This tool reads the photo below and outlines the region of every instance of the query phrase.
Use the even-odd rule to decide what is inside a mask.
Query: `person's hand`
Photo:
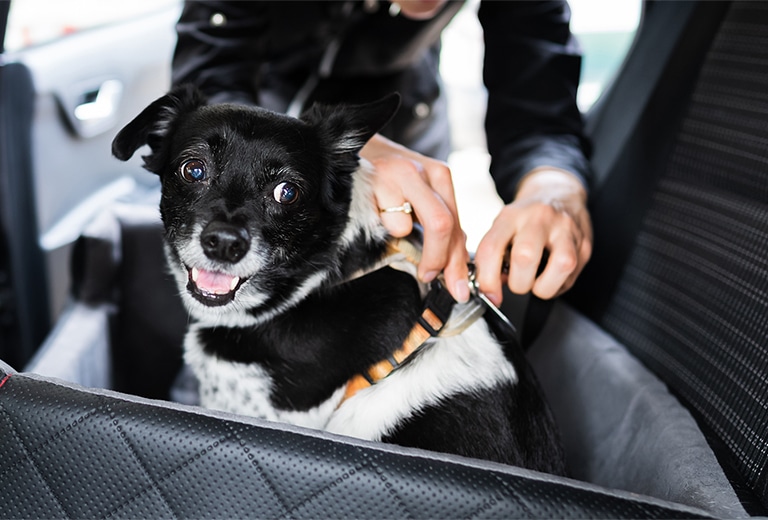
[[[593,238],[591,221],[586,205],[587,194],[581,182],[573,175],[562,170],[542,168],[529,173],[521,182],[515,200],[503,208],[487,233],[480,241],[475,256],[476,278],[480,291],[498,306],[502,300],[502,285],[505,281],[512,292],[518,294],[532,293],[543,299],[550,299],[563,293],[572,286],[591,255]],[[510,244],[508,277],[501,275],[505,254]],[[537,277],[537,272],[545,251],[549,253],[546,265]]]
[[[467,264],[469,257],[466,247],[466,237],[460,226],[450,170],[444,162],[423,156],[379,135],[375,135],[361,151],[360,155],[375,167],[374,184],[374,195],[379,209],[398,208],[408,201],[414,212],[410,214],[398,211],[381,213],[382,223],[391,235],[397,237],[407,236],[413,229],[414,216],[424,229],[424,247],[417,274],[422,281],[431,282],[442,270],[447,288],[457,302],[466,302],[469,298],[468,273]]]

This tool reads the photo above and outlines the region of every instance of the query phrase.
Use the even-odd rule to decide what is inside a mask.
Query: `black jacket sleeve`
[[[578,175],[588,187],[591,176],[589,164],[586,157],[589,152],[589,144],[583,133],[583,123],[576,101],[581,62],[580,51],[569,28],[570,11],[566,1],[527,1],[521,2],[483,1],[479,9],[479,18],[484,31],[485,45],[484,80],[488,93],[488,105],[485,122],[489,151],[492,157],[491,170],[498,191],[505,203],[513,200],[519,182],[524,175],[536,167],[549,166],[563,169]]]
[[[436,70],[425,71],[422,61],[416,60],[458,7],[445,8],[446,17],[416,23],[384,13],[365,15],[360,5],[352,18],[344,16],[345,2],[273,2],[200,0],[187,1],[177,26],[178,41],[173,60],[173,84],[193,82],[215,102],[226,101],[260,105],[278,111],[284,110],[311,72],[317,69],[330,37],[347,32],[332,74],[319,88],[318,98],[348,99],[375,86],[399,90],[407,98],[410,91],[426,90],[413,82],[414,74],[431,75],[436,85]],[[489,93],[486,129],[492,161],[491,170],[499,193],[506,202],[513,200],[519,179],[538,166],[551,166],[571,171],[589,183],[588,146],[576,100],[581,61],[579,49],[569,29],[570,11],[565,1],[486,1],[480,3],[479,16],[485,35],[484,81]],[[387,74],[371,76],[374,70],[384,70]],[[398,66],[406,72],[391,74]],[[398,35],[389,40],[380,34]]]

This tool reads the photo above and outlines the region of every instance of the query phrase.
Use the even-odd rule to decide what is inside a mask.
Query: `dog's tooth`
[[[193,282],[197,282],[199,275],[199,269],[195,267],[193,267],[191,271],[192,278]]]
[[[240,280],[239,277],[233,277],[230,286],[230,290],[234,291],[236,288]]]

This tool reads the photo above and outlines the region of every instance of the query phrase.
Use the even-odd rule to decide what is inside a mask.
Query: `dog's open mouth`
[[[195,267],[191,268],[187,267],[188,273],[188,280],[187,289],[193,297],[202,303],[209,306],[219,306],[227,304],[233,300],[237,291],[246,279],[220,272],[203,270]]]

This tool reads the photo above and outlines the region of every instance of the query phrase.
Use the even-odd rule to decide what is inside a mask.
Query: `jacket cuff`
[[[538,168],[549,167],[567,171],[575,175],[583,184],[588,193],[593,177],[591,167],[580,146],[579,139],[572,135],[558,135],[556,136],[534,136],[519,140],[514,145],[506,147],[502,152],[492,156],[490,171],[498,192],[504,202],[509,203],[514,200],[520,181],[530,172]]]

